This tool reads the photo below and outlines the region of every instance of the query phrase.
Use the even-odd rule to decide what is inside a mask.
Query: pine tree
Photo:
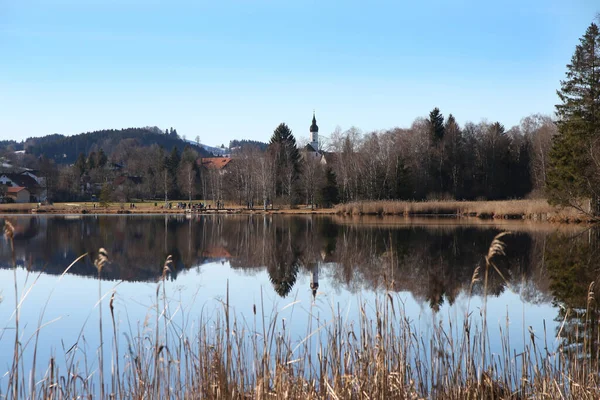
[[[103,168],[106,164],[108,159],[103,149],[101,147],[99,151],[97,154],[97,160],[96,165],[101,168]]]
[[[325,182],[324,186],[320,189],[320,200],[322,204],[326,207],[330,207],[334,205],[339,202],[339,193],[335,174],[330,167],[327,167],[325,175]]]
[[[596,24],[592,23],[576,47],[571,63],[567,65],[566,79],[561,82],[561,89],[557,91],[561,104],[556,105],[559,134],[555,136],[550,154],[550,165],[547,181],[547,189],[550,201],[555,204],[574,206],[582,211],[588,211],[595,217],[600,216],[600,146],[598,142],[600,138],[600,31]],[[586,198],[591,200],[589,208],[585,207],[582,200]]]
[[[430,112],[428,121],[430,125],[430,133],[433,141],[439,141],[443,139],[445,131],[444,122],[444,118],[439,109],[436,107]]]
[[[285,123],[281,123],[274,131],[269,144],[269,150],[275,159],[275,172],[277,180],[276,189],[278,194],[287,194],[290,198],[290,202],[293,203],[293,198],[295,187],[300,171],[300,154],[296,145],[296,141],[290,128]]]
[[[84,153],[79,153],[79,155],[74,165],[80,177],[85,173],[86,169],[86,161]]]

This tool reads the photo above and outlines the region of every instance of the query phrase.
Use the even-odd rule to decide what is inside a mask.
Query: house
[[[225,172],[229,164],[231,163],[232,159],[231,157],[211,157],[209,158],[201,158],[197,160],[197,165],[202,168],[209,170],[217,170],[221,175]]]
[[[31,197],[30,193],[28,189],[24,187],[11,187],[6,188],[6,197],[12,199],[16,203],[31,203]]]
[[[36,178],[29,170],[22,173],[0,173],[0,184],[8,187],[9,188],[13,187],[26,188],[32,201],[46,201],[46,192],[40,184],[41,178]]]
[[[113,187],[116,189],[122,188],[123,186],[128,185],[135,186],[139,185],[143,183],[143,179],[141,177],[133,176],[127,176],[123,175],[118,177],[113,181]]]

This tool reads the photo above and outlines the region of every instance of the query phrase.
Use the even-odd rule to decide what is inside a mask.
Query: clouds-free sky
[[[297,137],[307,137],[314,108],[322,135],[328,135],[338,125],[345,129],[355,125],[364,131],[409,126],[416,117],[425,116],[436,105],[446,115],[452,112],[460,123],[485,119],[513,126],[530,113],[553,113],[557,99],[556,92],[577,43],[600,8],[596,1],[575,0],[489,1],[332,1],[250,0],[226,1],[80,0],[33,1],[27,0],[0,0],[0,139],[21,139],[55,133],[68,135],[101,129],[146,126],[172,127],[191,140],[199,135],[203,143],[215,145],[242,138],[267,141],[276,125],[286,121]]]

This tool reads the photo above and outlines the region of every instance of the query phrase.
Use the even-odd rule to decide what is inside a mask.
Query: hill
[[[254,147],[260,149],[258,150],[264,151],[268,148],[268,143],[260,142],[261,141],[249,140],[244,139],[242,140],[231,140],[229,146],[231,150],[237,149],[241,149],[250,147]]]
[[[165,132],[156,127],[146,127],[142,128],[130,128],[117,130],[113,129],[90,132],[69,136],[55,134],[37,138],[29,138],[22,144],[26,153],[38,157],[42,155],[53,160],[59,164],[73,164],[80,153],[88,154],[93,151],[101,149],[109,155],[116,149],[124,145],[136,147],[148,147],[152,145],[161,146],[167,150],[177,147],[181,153],[186,146],[192,147],[202,156],[210,156],[209,152],[193,143],[186,142],[178,136],[175,131]]]

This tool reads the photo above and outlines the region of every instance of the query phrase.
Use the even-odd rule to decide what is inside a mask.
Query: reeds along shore
[[[88,347],[83,339],[50,360],[35,360],[41,325],[30,339],[19,333],[19,308],[30,289],[19,290],[15,279],[14,362],[4,379],[0,397],[47,399],[93,398],[110,399],[252,399],[397,399],[416,398],[453,399],[600,398],[600,387],[597,338],[584,335],[572,345],[556,349],[532,332],[522,332],[528,338],[522,353],[514,353],[504,327],[488,327],[486,319],[487,282],[490,275],[500,273],[493,262],[504,253],[503,233],[494,239],[483,264],[474,271],[470,286],[483,285],[484,300],[482,312],[468,308],[460,321],[448,321],[447,328],[437,323],[431,334],[424,336],[407,316],[400,297],[390,292],[383,293],[373,304],[361,303],[359,320],[346,324],[341,311],[332,305],[333,319],[324,320],[309,312],[307,316],[306,332],[302,338],[294,337],[276,311],[266,311],[263,304],[253,304],[251,316],[239,317],[230,310],[228,289],[220,308],[193,315],[182,305],[169,302],[164,282],[170,270],[171,258],[165,260],[162,278],[157,284],[154,308],[142,326],[123,332],[115,319],[114,298],[118,293],[103,293],[99,280],[99,304],[108,303],[111,321],[102,321],[102,313],[97,314],[99,330],[103,323],[112,327],[112,336],[103,345]],[[490,353],[489,329],[501,329],[502,350],[499,355]],[[99,271],[111,259],[102,249],[95,263]],[[25,364],[25,352],[33,353],[33,365]],[[11,226],[6,225],[6,239],[11,241]],[[593,299],[594,293],[592,284],[588,294]],[[126,347],[118,345],[126,337]],[[60,367],[57,359],[64,360]]]
[[[593,222],[590,216],[573,208],[563,208],[552,206],[545,199],[525,200],[478,201],[396,201],[380,200],[352,202],[340,204],[332,208],[315,208],[307,206],[296,206],[292,208],[280,205],[274,208],[264,211],[260,208],[249,209],[238,204],[228,203],[224,204],[224,208],[218,210],[214,208],[203,210],[203,213],[218,214],[238,213],[299,214],[377,215],[426,216],[439,216],[472,217],[482,219],[523,219],[535,221],[576,223],[587,222]],[[32,204],[12,204],[0,205],[0,214],[27,214],[31,213],[44,214],[129,214],[133,213],[146,214],[177,214],[185,212],[177,208],[171,209],[165,209],[159,205],[150,202],[136,203],[135,209],[129,209],[120,203],[113,203],[106,207],[94,207],[94,203],[69,203],[38,207]]]
[[[554,207],[545,200],[515,200],[493,201],[425,201],[421,202],[399,201],[368,201],[354,202],[338,205],[335,209],[338,214],[361,215],[394,215],[417,216],[429,215],[436,216],[445,216],[476,217],[486,219],[524,219],[555,222],[584,222],[588,221],[588,216],[574,209]]]

